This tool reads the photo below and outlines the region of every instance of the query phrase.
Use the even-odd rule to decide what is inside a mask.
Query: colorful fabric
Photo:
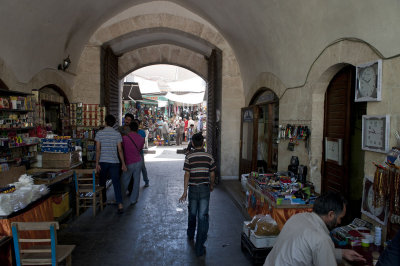
[[[210,183],[210,172],[215,171],[216,167],[213,156],[203,150],[196,150],[188,154],[185,159],[183,170],[188,171],[190,174],[189,181],[189,185],[193,185],[208,184]]]
[[[97,133],[95,138],[96,142],[100,142],[101,147],[101,151],[100,158],[99,162],[114,163],[120,163],[118,155],[117,145],[122,142],[122,139],[121,134],[114,129],[110,127],[107,127],[102,130],[101,130]]]

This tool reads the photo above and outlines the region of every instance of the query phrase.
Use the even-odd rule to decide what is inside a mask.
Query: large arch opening
[[[149,147],[156,146],[173,146],[179,149],[186,147],[193,133],[202,132],[203,136],[207,137],[207,112],[206,83],[204,79],[195,73],[182,67],[162,64],[157,64],[138,69],[125,76],[123,80],[124,85],[123,90],[122,116],[129,112],[141,121],[146,121],[148,125],[143,125],[148,131],[148,139]],[[168,134],[161,134],[157,129],[160,116],[168,123]],[[182,129],[182,121],[184,125]],[[192,129],[190,124],[193,124]]]

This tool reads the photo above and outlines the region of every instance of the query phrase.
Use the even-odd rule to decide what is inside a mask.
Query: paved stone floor
[[[79,217],[74,219],[58,233],[58,240],[60,244],[75,244],[76,248],[72,255],[73,265],[216,265],[251,265],[250,261],[240,249],[240,234],[244,218],[224,189],[219,186],[212,192],[210,202],[210,227],[206,244],[207,254],[203,260],[196,257],[192,246],[187,240],[186,236],[187,218],[187,205],[177,202],[183,191],[183,165],[184,155],[176,153],[176,146],[170,147],[153,147],[157,154],[147,154],[145,159],[150,181],[150,187],[144,188],[144,183],[141,179],[141,185],[139,201],[135,206],[125,206],[125,212],[121,215],[117,214],[116,206],[110,205],[105,208],[103,212],[98,213],[96,217],[92,217],[92,212],[90,208]]]

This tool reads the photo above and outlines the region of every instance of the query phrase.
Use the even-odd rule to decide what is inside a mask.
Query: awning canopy
[[[198,104],[203,102],[204,96],[204,92],[196,93],[190,93],[179,95],[169,92],[164,96],[168,99],[175,102],[190,104]]]
[[[122,97],[123,100],[132,100],[134,101],[143,99],[140,91],[138,83],[134,82],[125,82],[123,86]]]

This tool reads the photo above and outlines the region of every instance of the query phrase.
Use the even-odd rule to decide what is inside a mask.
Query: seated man
[[[345,215],[346,209],[346,200],[339,194],[330,192],[317,198],[314,204],[312,213],[301,213],[294,215],[287,221],[279,235],[277,240],[267,258],[264,265],[273,266],[308,266],[315,265],[326,266],[337,265],[337,262],[344,258],[350,261],[366,261],[362,256],[353,250],[349,249],[335,249],[334,244],[329,234],[329,230],[331,230],[339,224]]]

